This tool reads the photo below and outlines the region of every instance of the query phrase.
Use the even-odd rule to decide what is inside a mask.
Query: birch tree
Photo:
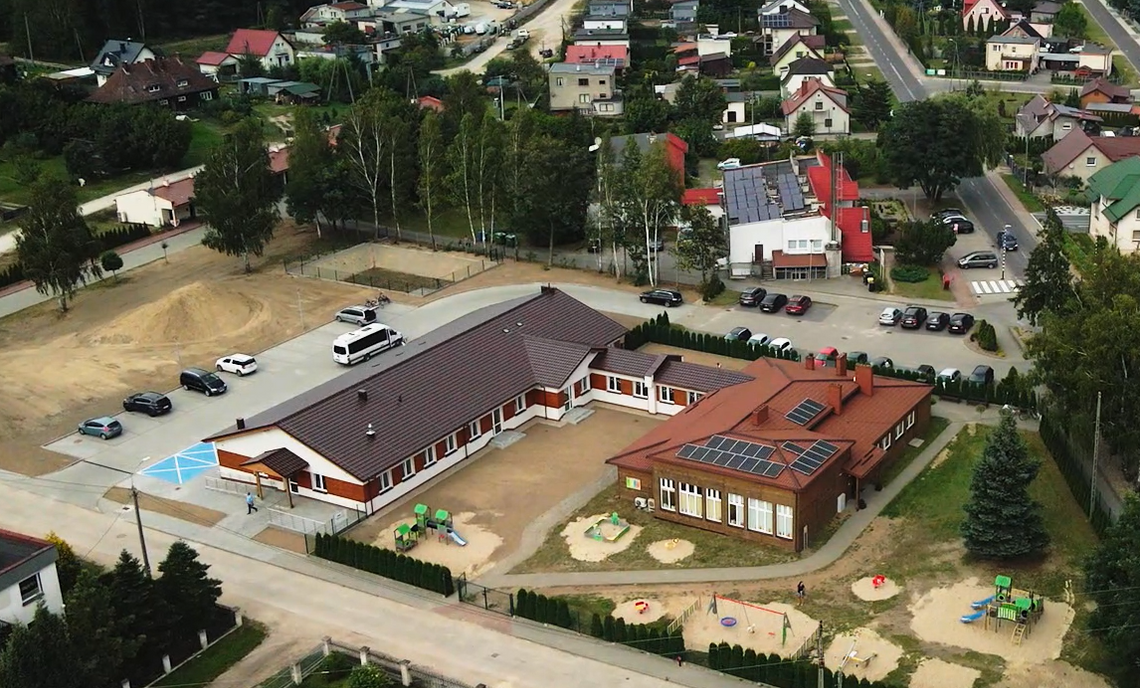
[[[604,139],[599,143],[597,169],[597,182],[595,192],[596,211],[594,217],[599,244],[598,249],[598,271],[604,270],[604,257],[607,247],[611,249],[615,277],[620,280],[622,268],[619,258],[619,246],[624,247],[624,214],[621,202],[620,169],[615,158],[614,151],[608,140]]]
[[[502,149],[504,141],[504,134],[501,123],[489,111],[484,114],[479,130],[474,167],[475,183],[479,212],[480,228],[488,242],[492,239],[487,233],[494,234],[495,204],[499,192],[498,183],[502,166]]]
[[[661,228],[676,217],[683,189],[680,174],[670,164],[663,144],[653,144],[643,156],[631,138],[626,146],[622,166],[623,206],[631,222],[636,221],[639,231],[643,233],[644,261],[648,283],[656,287],[658,279],[658,256],[653,247],[659,244]]]
[[[338,148],[348,167],[350,184],[367,199],[372,210],[374,229],[378,239],[380,230],[379,215],[380,199],[384,192],[383,185],[390,172],[390,162],[386,148],[388,141],[386,133],[385,91],[378,89],[372,89],[350,109],[342,126]]]
[[[474,115],[467,113],[461,120],[458,131],[448,150],[448,159],[450,171],[446,184],[455,203],[464,209],[468,222],[472,243],[477,243],[474,212],[478,192],[476,178],[477,156],[479,133],[479,124]]]
[[[442,137],[442,123],[440,117],[434,111],[428,110],[421,124],[418,145],[419,174],[418,183],[419,204],[425,212],[429,237],[433,250],[436,246],[433,225],[434,212],[437,205],[437,197],[445,170],[444,154],[445,150]]]

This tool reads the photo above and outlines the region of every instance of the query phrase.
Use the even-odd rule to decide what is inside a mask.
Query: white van
[[[460,18],[469,16],[471,12],[469,3],[461,3],[454,6],[454,17]]]
[[[374,323],[338,337],[333,341],[333,361],[345,365],[351,365],[360,361],[366,361],[374,355],[404,343],[404,338],[402,334],[390,327],[381,323]]]

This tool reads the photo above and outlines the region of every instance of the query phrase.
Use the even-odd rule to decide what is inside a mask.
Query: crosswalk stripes
[[[1000,280],[974,281],[969,284],[973,293],[978,296],[990,294],[1006,294],[1018,291],[1025,283],[1021,280]]]

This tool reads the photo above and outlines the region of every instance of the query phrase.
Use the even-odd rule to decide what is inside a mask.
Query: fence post
[[[489,610],[489,602],[488,589],[485,587],[483,587],[483,591],[484,603],[485,610]]]
[[[365,666],[369,664],[369,658],[370,648],[366,646],[362,646],[359,650],[359,656],[360,664]]]
[[[170,657],[167,653],[162,656],[162,663],[164,674],[169,674],[172,670],[172,666]]]
[[[205,650],[209,646],[209,642],[206,630],[199,630],[198,637],[201,649]]]
[[[233,611],[235,622],[235,627],[242,627],[244,620],[243,615],[239,607],[234,607]]]
[[[290,675],[293,685],[301,685],[304,677],[299,663],[293,663],[290,668]]]
[[[510,616],[515,617],[515,605],[514,592],[508,594],[509,608]]]
[[[410,660],[404,659],[399,661],[399,666],[401,677],[401,685],[407,687],[412,686],[412,678],[410,668]]]
[[[330,636],[324,636],[322,639],[322,652],[325,657],[331,656],[332,651],[331,644],[332,640]]]

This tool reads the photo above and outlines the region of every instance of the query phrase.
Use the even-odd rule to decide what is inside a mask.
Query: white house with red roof
[[[167,178],[158,181],[149,188],[123,194],[115,198],[117,217],[120,222],[144,224],[154,227],[177,227],[184,221],[193,218],[195,214],[193,205],[194,183],[193,176],[173,179]]]
[[[962,17],[963,30],[967,30],[972,26],[976,30],[989,28],[990,23],[996,21],[1008,21],[1011,16],[998,0],[963,0]]]
[[[850,111],[846,92],[832,86],[817,78],[806,78],[800,82],[798,90],[781,103],[787,131],[793,131],[797,120],[805,113],[812,119],[816,136],[839,135],[846,135],[850,133]]]
[[[613,66],[619,74],[629,62],[629,50],[628,46],[612,45],[575,45],[567,46],[564,62],[571,64],[588,64],[606,66]]]
[[[294,46],[279,32],[271,30],[249,29],[238,29],[234,34],[225,50],[226,53],[239,58],[244,55],[251,55],[259,59],[263,67],[268,70],[274,67],[282,67],[295,63],[296,53]]]
[[[239,61],[237,57],[224,52],[212,51],[207,51],[196,59],[196,63],[201,73],[211,77],[216,81],[220,81],[236,76]]]
[[[706,188],[693,188],[685,189],[682,196],[682,206],[702,206],[709,210],[710,214],[719,221],[724,215],[724,211],[722,203],[723,199],[723,191],[721,188],[710,187]]]

